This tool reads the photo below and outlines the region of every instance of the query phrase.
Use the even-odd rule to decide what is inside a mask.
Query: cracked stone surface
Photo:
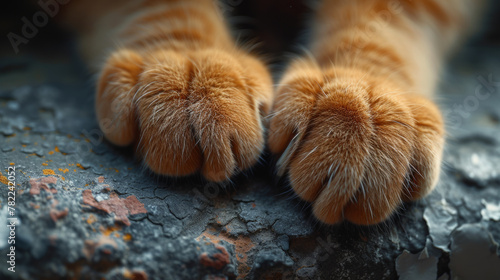
[[[88,76],[69,43],[63,41],[56,46],[33,45],[14,56],[9,48],[0,51],[6,56],[0,63],[0,279],[323,279],[424,279],[417,276],[439,279],[499,279],[500,201],[500,48],[493,43],[477,43],[464,49],[449,64],[442,78],[440,102],[447,120],[449,133],[440,183],[431,195],[420,202],[408,204],[389,222],[373,227],[360,227],[348,224],[325,226],[312,219],[308,205],[292,197],[285,181],[274,178],[271,157],[265,163],[223,185],[208,183],[197,177],[179,179],[159,177],[147,171],[134,158],[131,150],[116,148],[104,140],[95,120],[93,109],[93,90]],[[15,273],[9,272],[6,254],[10,252],[7,226],[10,217],[17,217],[15,246],[16,262]],[[8,205],[7,170],[11,165],[16,168],[16,204],[14,216],[9,216]]]

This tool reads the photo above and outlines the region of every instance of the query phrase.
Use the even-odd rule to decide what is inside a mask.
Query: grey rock
[[[450,267],[452,279],[498,279],[500,275],[500,259],[497,253],[498,245],[489,233],[486,228],[480,224],[464,224],[457,229],[452,235],[452,241],[449,267]]]
[[[418,254],[412,254],[404,249],[403,253],[396,259],[396,269],[401,280],[412,280],[431,279],[435,279],[437,275],[437,267],[438,259],[435,257],[427,255],[426,249]]]

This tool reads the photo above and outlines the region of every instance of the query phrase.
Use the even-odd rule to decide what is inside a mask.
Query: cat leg
[[[99,72],[95,105],[98,121],[107,139],[113,143],[122,146],[135,145],[137,153],[151,170],[159,174],[181,176],[200,172],[205,178],[215,181],[225,180],[239,171],[250,167],[257,161],[264,146],[262,116],[270,110],[272,95],[272,82],[268,70],[258,58],[237,47],[230,35],[222,14],[216,2],[209,0],[131,1],[76,1],[63,17],[80,32],[83,53]],[[101,56],[105,58],[103,63],[99,63]]]
[[[333,224],[344,220],[363,225],[380,223],[392,215],[405,200],[415,200],[431,192],[439,178],[445,131],[442,117],[438,108],[431,100],[444,56],[459,40],[461,30],[465,30],[471,9],[465,0],[457,0],[452,4],[437,0],[407,1],[364,0],[344,1],[323,0],[318,6],[309,54],[292,61],[281,80],[274,103],[268,141],[271,152],[280,155],[279,170],[286,173],[296,194],[304,200],[311,202],[314,216],[324,223]]]

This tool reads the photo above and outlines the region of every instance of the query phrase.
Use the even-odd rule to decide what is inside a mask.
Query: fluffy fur
[[[255,163],[264,147],[263,117],[269,115],[270,120],[267,143],[271,151],[277,155],[280,173],[289,176],[291,185],[299,197],[312,203],[314,215],[322,222],[332,224],[346,220],[358,224],[375,224],[387,219],[406,200],[420,199],[431,191],[438,181],[444,138],[444,127],[440,111],[431,100],[443,58],[460,40],[481,8],[480,1],[464,0],[391,0],[327,0],[319,1],[313,27],[309,53],[292,61],[274,91],[268,70],[260,60],[237,46],[231,36],[216,3],[211,0],[90,1],[74,1],[68,7],[62,19],[81,33],[81,45],[86,58],[95,66],[102,52],[110,52],[104,66],[96,68],[100,74],[97,90],[96,111],[102,129],[110,141],[120,146],[135,145],[140,156],[155,173],[178,176],[201,172],[208,180],[222,181]]]

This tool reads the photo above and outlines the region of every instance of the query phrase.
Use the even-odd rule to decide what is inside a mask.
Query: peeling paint
[[[484,220],[487,220],[500,221],[500,203],[490,203],[483,199],[481,202],[485,207],[485,208],[481,210],[481,214]]]
[[[416,254],[412,254],[406,250],[396,259],[396,269],[401,280],[412,280],[433,279],[437,279],[437,267],[438,259],[432,256],[428,256],[427,249],[424,250]]]
[[[57,193],[57,190],[51,187],[50,184],[56,184],[57,182],[57,178],[55,177],[49,176],[51,177],[46,177],[36,178],[30,179],[29,182],[31,186],[30,193],[32,195],[36,195],[40,194],[41,189],[43,189],[49,192],[56,193]]]
[[[429,230],[430,236],[432,240],[435,247],[441,249],[446,252],[449,252],[450,236],[451,232],[457,227],[458,223],[457,210],[444,199],[443,199],[431,206],[427,207],[424,212],[424,218],[427,223]]]
[[[130,222],[127,215],[133,215],[143,213],[147,213],[147,211],[142,203],[134,196],[130,196],[124,199],[119,198],[119,196],[114,192],[110,192],[109,199],[100,201],[98,202],[94,197],[91,190],[85,190],[82,194],[83,199],[83,203],[91,206],[95,208],[103,211],[109,214],[114,212],[115,216],[115,220],[124,224],[130,227]]]

